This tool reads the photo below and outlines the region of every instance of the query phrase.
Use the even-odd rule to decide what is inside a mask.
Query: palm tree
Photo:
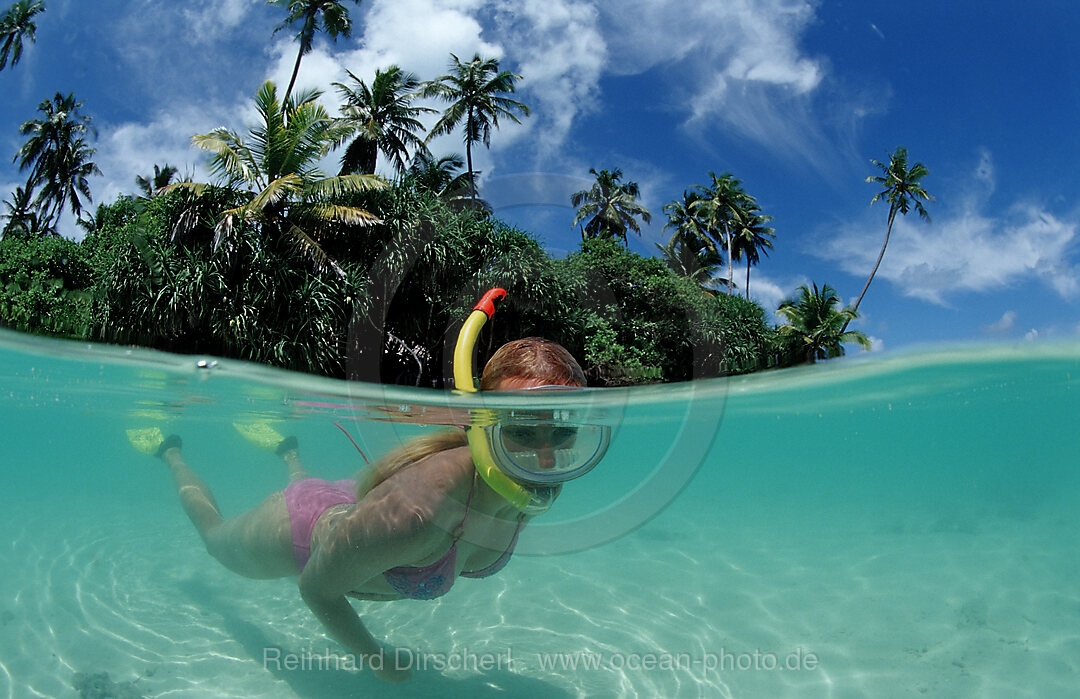
[[[734,253],[732,235],[735,222],[740,216],[746,216],[748,211],[754,206],[753,199],[745,193],[739,180],[729,173],[718,175],[710,171],[710,184],[706,186],[700,185],[695,186],[700,199],[695,203],[695,213],[706,221],[709,234],[718,246],[727,251],[728,279],[728,295],[732,294],[733,282],[732,265]]]
[[[325,31],[334,41],[339,35],[349,39],[351,32],[351,21],[347,10],[342,4],[343,0],[267,0],[267,4],[276,5],[287,10],[288,16],[274,31],[281,31],[299,23],[299,29],[295,37],[299,43],[299,49],[291,78],[282,100],[283,104],[287,103],[294,87],[302,57],[312,51],[315,33],[321,30]],[[361,0],[353,0],[357,5]]]
[[[819,289],[815,283],[810,287],[803,285],[799,287],[800,297],[783,302],[776,312],[789,322],[778,327],[779,333],[805,352],[806,363],[813,363],[817,360],[842,356],[845,352],[842,342],[856,342],[867,350],[872,346],[866,335],[858,331],[845,332],[846,324],[857,315],[852,307],[848,307],[838,311],[835,307],[841,302],[836,290],[826,284]]]
[[[332,119],[316,100],[320,94],[317,90],[303,93],[283,104],[278,101],[275,84],[267,81],[254,98],[262,122],[249,130],[247,142],[235,132],[222,128],[194,137],[193,144],[211,153],[211,171],[242,197],[242,205],[223,211],[215,228],[214,249],[228,243],[237,227],[249,221],[260,225],[264,235],[289,241],[313,261],[318,270],[327,265],[344,278],[344,271],[325,253],[318,240],[330,225],[364,226],[377,222],[376,217],[362,208],[335,203],[343,195],[363,192],[385,186],[382,180],[373,175],[361,174],[326,177],[318,168],[319,161],[328,154],[332,145],[341,141],[347,129]],[[180,188],[202,195],[208,188],[207,184],[175,183],[165,187],[164,192]],[[191,221],[191,217],[181,216],[180,222]]]
[[[717,278],[723,267],[723,260],[715,250],[707,246],[701,246],[699,242],[676,231],[665,245],[656,244],[656,248],[661,253],[668,268],[679,276],[687,278],[696,283],[707,295],[716,296],[711,288],[717,283],[727,282]]]
[[[698,280],[704,273],[689,274],[685,273],[692,269],[701,270],[708,267],[708,277],[699,281],[705,289],[718,281],[727,282],[716,278],[722,267],[722,260],[710,240],[706,223],[699,214],[697,203],[701,198],[697,191],[684,191],[682,201],[674,200],[663,206],[663,210],[668,219],[664,226],[665,231],[672,230],[673,234],[667,245],[657,247],[664,256],[669,268],[682,276],[689,276]]]
[[[21,170],[30,169],[27,190],[42,186],[36,202],[48,227],[68,204],[75,217],[81,216],[84,204],[79,195],[83,195],[88,203],[92,200],[88,180],[89,176],[101,174],[97,166],[90,160],[96,151],[88,146],[85,135],[95,133],[90,125],[91,117],[79,114],[82,103],[71,94],[64,96],[57,92],[52,101],[46,100],[37,107],[44,117],[23,122],[19,132],[29,138],[14,156]]]
[[[774,248],[771,238],[775,238],[774,229],[764,225],[773,219],[769,216],[761,214],[755,203],[751,202],[733,220],[732,232],[733,260],[740,260],[745,255],[747,265],[746,270],[746,298],[750,300],[750,268],[759,262],[761,253],[768,254],[768,250]]]
[[[12,66],[18,64],[21,58],[23,49],[23,39],[27,38],[32,42],[36,40],[36,25],[32,19],[45,10],[43,0],[20,0],[12,5],[0,21],[0,66],[0,70],[6,68],[10,56]]]
[[[709,241],[709,235],[706,222],[701,218],[698,203],[702,197],[698,191],[684,191],[682,201],[674,200],[663,206],[663,210],[668,219],[664,226],[665,231],[669,229],[686,237],[696,239],[706,245]]]
[[[171,183],[178,171],[177,168],[166,163],[164,166],[154,165],[154,174],[148,177],[140,175],[136,176],[136,183],[146,199],[152,198],[157,192]]]
[[[413,106],[412,101],[422,86],[416,76],[392,64],[385,71],[377,69],[371,87],[351,72],[347,71],[355,86],[334,83],[345,102],[342,106],[343,119],[358,135],[347,148],[342,158],[341,174],[363,173],[374,174],[378,152],[382,152],[394,165],[398,172],[403,172],[410,147],[417,153],[425,153],[427,149],[422,138],[417,135],[424,128],[417,117],[424,113],[433,113],[438,111],[430,108]]]
[[[432,192],[440,199],[455,208],[471,208],[490,213],[492,209],[484,199],[470,197],[470,182],[467,173],[463,171],[464,159],[461,155],[454,153],[448,154],[435,159],[425,150],[414,155],[408,169],[408,174],[418,186]]]
[[[467,169],[472,197],[477,198],[471,146],[479,141],[489,148],[492,128],[499,127],[499,117],[506,117],[519,124],[518,113],[528,117],[530,111],[527,105],[505,96],[515,92],[516,82],[521,76],[499,68],[499,59],[486,59],[477,54],[465,64],[456,55],[451,54],[450,72],[427,83],[421,93],[426,97],[436,97],[450,103],[442,116],[431,129],[425,142],[438,135],[451,133],[459,124],[464,123],[464,141],[466,148]]]
[[[878,183],[882,189],[871,201],[871,205],[883,198],[890,203],[886,233],[883,245],[868,279],[853,306],[853,312],[857,310],[882,261],[889,239],[896,214],[906,215],[913,204],[923,220],[930,221],[930,218],[920,199],[931,201],[935,199],[920,185],[920,180],[928,174],[927,168],[919,161],[908,168],[908,156],[906,148],[899,147],[890,156],[888,165],[876,160],[870,161],[882,171],[881,175],[867,177],[866,181]]]
[[[468,192],[468,174],[462,171],[465,161],[461,155],[453,153],[442,156],[436,159],[428,152],[422,152],[415,155],[409,165],[408,172],[416,181],[422,187],[438,194],[454,191]]]
[[[39,217],[37,208],[33,200],[33,190],[16,187],[15,191],[10,196],[10,200],[6,200],[2,203],[7,207],[7,212],[0,217],[8,221],[0,231],[0,239],[12,235],[26,237],[55,232],[45,227]]]
[[[651,222],[651,212],[636,201],[641,194],[636,182],[621,182],[622,170],[617,168],[610,171],[606,169],[597,172],[594,168],[589,171],[597,179],[590,189],[579,191],[571,195],[571,203],[578,211],[571,226],[576,226],[585,219],[590,219],[582,229],[582,238],[604,238],[613,240],[620,239],[628,245],[626,231],[631,230],[640,234],[640,226],[634,217],[640,217],[645,224]]]

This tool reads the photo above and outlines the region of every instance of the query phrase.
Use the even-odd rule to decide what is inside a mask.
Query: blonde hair
[[[567,350],[557,343],[539,337],[529,337],[506,343],[498,349],[486,364],[481,377],[481,390],[493,390],[502,380],[510,378],[541,380],[552,384],[586,386],[586,378],[579,364]]]
[[[358,500],[398,471],[437,453],[467,445],[466,432],[462,429],[452,429],[418,437],[409,440],[385,455],[370,466],[360,477],[357,484],[357,496]]]
[[[552,384],[586,386],[586,380],[580,365],[568,351],[557,343],[537,337],[530,337],[509,342],[500,347],[486,364],[481,377],[481,390],[494,390],[503,379],[513,378],[541,380]],[[437,453],[467,445],[465,429],[455,428],[411,439],[382,457],[363,473],[357,483],[357,496],[358,500],[400,470]]]

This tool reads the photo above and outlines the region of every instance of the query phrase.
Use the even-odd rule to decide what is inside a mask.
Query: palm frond
[[[309,204],[304,207],[304,213],[319,221],[328,222],[334,222],[352,226],[366,226],[383,222],[378,217],[362,208],[320,202]]]
[[[359,174],[342,175],[320,179],[308,183],[305,189],[305,197],[310,200],[326,200],[335,199],[350,194],[381,190],[387,187],[386,181],[377,175]]]

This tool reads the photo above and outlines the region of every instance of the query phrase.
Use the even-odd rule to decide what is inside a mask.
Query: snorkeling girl
[[[505,425],[493,424],[443,432],[409,441],[357,475],[359,479],[330,482],[308,476],[300,460],[295,438],[283,439],[276,449],[290,471],[290,484],[247,513],[224,519],[208,487],[184,462],[179,437],[169,436],[156,451],[170,469],[181,504],[213,557],[237,574],[260,579],[297,575],[301,598],[332,635],[383,680],[398,681],[408,678],[408,669],[394,666],[397,653],[389,652],[370,633],[346,597],[368,600],[433,599],[447,593],[458,578],[479,578],[497,574],[509,561],[522,528],[553,501],[563,481],[580,475],[597,464],[607,447],[606,427],[584,435],[575,427],[551,423]],[[538,338],[525,338],[502,345],[485,366],[479,387],[486,391],[528,390],[585,386],[584,372],[568,351],[556,343]],[[465,352],[470,360],[476,331],[486,318],[465,325],[456,355]],[[476,308],[488,317],[493,311],[491,293]],[[457,361],[458,385],[469,361]]]

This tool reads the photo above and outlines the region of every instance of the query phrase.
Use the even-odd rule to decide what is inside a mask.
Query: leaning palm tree
[[[732,235],[735,220],[753,206],[753,199],[746,194],[739,180],[729,173],[718,175],[710,171],[710,185],[695,185],[699,198],[695,205],[695,213],[707,221],[710,236],[718,247],[727,251],[727,262],[729,271],[727,294],[731,295],[733,287],[733,276],[731,272],[734,253]]]
[[[212,172],[241,198],[242,205],[221,212],[214,230],[213,248],[229,244],[236,229],[247,221],[259,225],[264,236],[282,239],[294,245],[320,269],[327,266],[344,278],[344,272],[319,244],[319,238],[334,225],[365,226],[377,222],[377,217],[362,208],[337,203],[341,196],[384,187],[385,183],[376,176],[363,174],[326,177],[318,168],[318,164],[347,131],[316,102],[318,91],[302,93],[284,104],[279,102],[274,84],[267,81],[255,96],[255,103],[262,122],[249,130],[247,141],[233,131],[222,128],[194,137],[193,144],[212,154],[210,164]],[[198,195],[207,191],[209,184],[173,183],[162,190],[186,189]],[[193,217],[181,215],[178,225],[193,225]],[[184,232],[174,230],[174,237]]]
[[[871,201],[871,205],[883,198],[890,203],[885,239],[874,266],[863,288],[853,306],[853,311],[857,310],[882,261],[889,239],[896,214],[906,215],[913,204],[923,220],[929,221],[930,217],[920,199],[930,201],[934,199],[920,184],[920,180],[928,174],[927,168],[919,161],[908,168],[908,156],[906,148],[898,147],[886,164],[876,160],[870,161],[882,171],[881,175],[867,177],[866,181],[877,183],[881,186],[881,191],[877,193]]]
[[[344,122],[354,129],[356,136],[347,148],[342,158],[341,174],[363,173],[374,174],[379,151],[392,162],[398,172],[404,171],[410,148],[416,153],[425,153],[427,148],[419,134],[424,128],[417,116],[438,111],[430,108],[414,106],[412,102],[422,85],[417,77],[393,64],[384,71],[377,69],[371,87],[351,72],[347,71],[353,86],[333,82],[344,100],[341,110]]]
[[[826,284],[819,289],[815,283],[810,287],[803,285],[799,287],[800,296],[783,302],[776,312],[788,321],[778,327],[779,333],[803,352],[807,363],[813,363],[817,360],[842,356],[845,352],[842,342],[855,342],[868,350],[872,346],[866,335],[858,331],[845,331],[846,325],[856,314],[852,307],[836,310],[841,298],[834,289]]]
[[[20,133],[29,138],[14,156],[21,170],[30,170],[27,189],[41,188],[36,201],[47,227],[58,217],[65,207],[69,207],[76,218],[82,214],[84,204],[81,194],[87,203],[92,200],[88,179],[92,175],[101,175],[100,170],[91,160],[96,151],[87,144],[86,135],[94,135],[90,117],[78,113],[83,103],[70,94],[66,96],[57,93],[52,100],[44,100],[38,107],[43,117],[24,122],[20,127]]]
[[[18,64],[21,59],[23,50],[23,38],[28,39],[32,42],[36,40],[36,25],[33,20],[36,15],[45,10],[43,0],[20,0],[12,5],[0,21],[0,71],[7,66],[9,58],[12,66]]]
[[[571,205],[578,209],[572,227],[587,219],[589,220],[582,229],[582,238],[621,239],[624,244],[628,244],[626,232],[631,230],[640,235],[640,226],[636,217],[648,224],[651,220],[651,212],[637,201],[641,193],[636,182],[622,182],[622,169],[616,168],[610,171],[606,169],[597,172],[594,168],[589,171],[597,179],[589,189],[576,192],[571,195]]]
[[[294,87],[302,57],[312,51],[315,34],[320,30],[324,31],[335,41],[339,35],[348,38],[351,34],[351,21],[347,10],[342,4],[343,0],[266,0],[268,4],[279,6],[287,10],[288,16],[274,31],[276,32],[298,24],[299,28],[296,35],[299,47],[291,78],[281,103],[287,103]],[[358,4],[361,0],[352,0]]]
[[[530,110],[526,105],[506,96],[515,92],[516,82],[521,76],[499,68],[499,59],[481,57],[478,52],[470,61],[463,63],[456,55],[451,54],[450,72],[427,83],[421,93],[426,97],[437,97],[449,103],[442,116],[429,131],[426,142],[438,135],[451,133],[459,124],[464,124],[464,141],[466,148],[467,169],[472,197],[477,197],[472,156],[472,144],[481,142],[489,148],[492,128],[499,128],[499,117],[506,117],[516,123],[521,123],[517,115],[529,116]]]
[[[751,266],[759,263],[761,254],[768,255],[768,250],[773,248],[773,243],[771,239],[776,237],[774,229],[765,225],[773,218],[762,214],[755,204],[750,203],[733,219],[732,234],[732,256],[735,261],[746,257],[746,299],[750,299],[750,276]]]

